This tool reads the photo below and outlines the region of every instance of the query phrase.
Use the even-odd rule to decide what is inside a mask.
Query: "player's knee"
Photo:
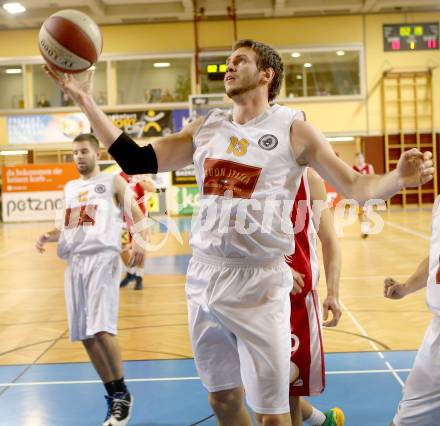
[[[94,335],[95,339],[99,341],[103,341],[107,340],[110,336],[113,336],[109,333],[104,331],[100,332],[98,332]]]
[[[211,406],[216,414],[227,413],[231,413],[240,411],[243,403],[243,393],[241,389],[233,389],[222,391],[209,393],[208,399]]]
[[[83,345],[86,349],[93,348],[93,347],[95,344],[95,339],[92,338],[82,339],[81,341]]]
[[[295,363],[291,361],[290,363],[289,382],[292,383],[293,383],[298,379],[299,375],[299,369]]]
[[[282,426],[286,425],[286,416],[284,416],[273,414],[263,414],[255,413],[255,417],[257,421],[258,424],[264,426]]]

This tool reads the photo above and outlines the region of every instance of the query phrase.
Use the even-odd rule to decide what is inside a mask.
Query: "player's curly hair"
[[[271,67],[274,71],[274,76],[269,86],[268,97],[269,102],[275,99],[278,94],[279,94],[284,73],[284,66],[280,55],[270,46],[260,42],[250,39],[244,39],[236,42],[233,46],[233,51],[234,51],[242,47],[247,47],[252,49],[257,54],[257,67],[259,71],[264,71]]]

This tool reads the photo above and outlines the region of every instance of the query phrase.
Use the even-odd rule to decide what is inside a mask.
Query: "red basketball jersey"
[[[299,188],[295,198],[291,214],[291,218],[294,228],[295,238],[294,253],[287,257],[286,260],[290,267],[305,275],[305,285],[300,297],[304,297],[309,292],[317,287],[319,279],[319,262],[317,254],[317,246],[316,242],[317,232],[313,219],[313,214],[309,187],[307,177],[307,168],[301,178]]]
[[[128,183],[135,196],[135,198],[141,210],[144,215],[146,214],[145,199],[145,193],[144,189],[140,184],[139,182],[134,182],[133,180],[133,176],[128,175],[122,171],[121,170],[120,174]]]
[[[305,285],[301,293],[296,295],[290,295],[291,307],[291,337],[292,341],[291,360],[299,369],[299,377],[290,385],[289,394],[293,396],[309,396],[321,394],[325,386],[325,371],[321,324],[321,310],[317,287],[319,280],[319,264],[316,243],[317,231],[313,221],[313,214],[312,203],[306,169],[301,178],[300,185],[294,203],[291,215],[295,233],[295,252],[286,258],[287,264],[298,272],[304,274],[304,281]]]

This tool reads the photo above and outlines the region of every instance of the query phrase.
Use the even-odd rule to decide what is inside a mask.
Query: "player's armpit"
[[[307,127],[306,123],[299,120],[295,120],[292,124],[290,131],[291,146],[296,161],[299,165],[304,166],[308,165],[307,153],[306,152],[308,144]]]
[[[193,162],[193,156],[194,148],[193,141],[194,137],[204,120],[204,117],[200,117],[183,128],[180,132],[155,140],[152,144],[156,154],[158,166],[158,172],[165,172],[179,169],[185,167]]]

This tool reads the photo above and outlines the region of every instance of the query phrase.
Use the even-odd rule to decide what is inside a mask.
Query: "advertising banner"
[[[110,118],[114,125],[121,129],[131,137],[137,139],[151,137],[166,136],[172,132],[172,116],[171,111],[162,111],[148,110],[150,111],[115,113],[107,113],[107,116]]]
[[[189,110],[187,109],[183,109],[181,110],[173,110],[172,112],[173,132],[178,132],[184,128],[189,122]]]
[[[38,144],[71,142],[75,137],[81,133],[90,133],[90,125],[86,116],[82,113],[57,113],[53,114],[25,115],[7,116],[8,144]]]
[[[185,167],[181,169],[174,171],[172,171],[172,185],[181,185],[196,184],[196,180],[194,166],[193,164],[190,165]]]
[[[78,178],[79,175],[74,164],[70,163],[68,164],[48,164],[28,165],[9,167],[3,167],[2,174],[2,213],[4,222],[45,221],[50,220],[54,220],[56,211],[62,208],[63,189],[65,184],[70,180]]]
[[[176,190],[177,210],[175,213],[179,215],[191,215],[195,212],[198,207],[199,203],[199,190],[197,186],[193,187],[178,187],[172,188]]]
[[[52,114],[22,115],[15,115],[7,117],[8,144],[38,144],[71,142],[79,133],[89,133],[91,129],[88,119],[83,113],[56,113]],[[124,112],[107,113],[107,115],[117,127],[123,130],[131,137],[137,139],[152,137],[165,136],[171,133],[180,131],[188,122],[189,111],[185,109],[172,111],[168,110],[161,111],[151,110],[146,111]]]

